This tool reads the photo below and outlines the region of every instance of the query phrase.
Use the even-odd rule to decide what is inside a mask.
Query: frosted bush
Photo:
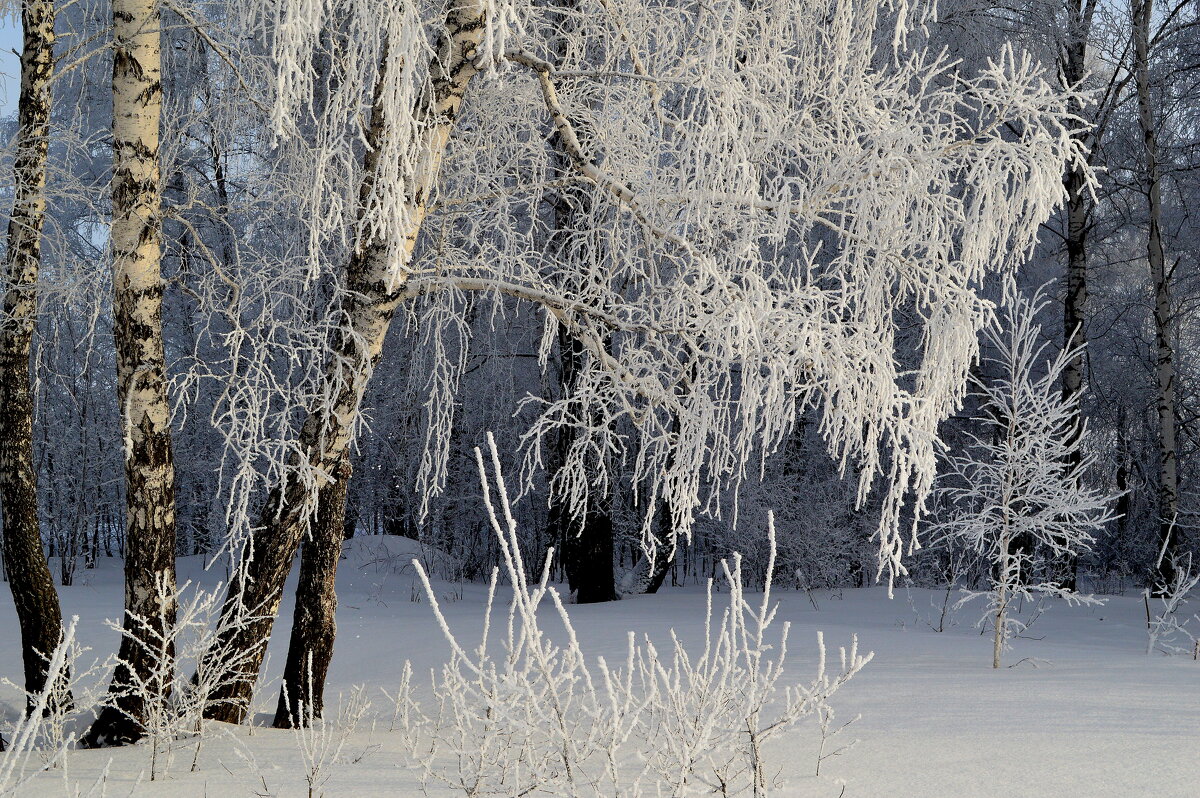
[[[67,752],[73,743],[69,730],[78,704],[71,699],[72,690],[91,680],[96,668],[88,668],[79,673],[75,666],[86,651],[76,640],[77,616],[72,618],[64,631],[61,641],[48,658],[45,686],[39,693],[26,695],[26,711],[20,714],[10,734],[8,750],[0,755],[0,798],[20,795],[23,788],[39,773],[65,764]],[[90,707],[95,695],[93,690],[87,689],[83,705]],[[36,765],[32,762],[35,753],[39,756]],[[65,770],[62,778],[67,781]]]
[[[830,668],[823,638],[818,635],[819,655],[816,676],[806,683],[788,683],[784,678],[790,624],[776,625],[776,609],[771,602],[772,555],[761,600],[752,604],[744,592],[740,556],[722,564],[729,604],[722,609],[714,607],[712,581],[707,593],[702,650],[695,651],[672,631],[670,645],[662,651],[647,637],[640,641],[630,632],[624,664],[613,667],[601,656],[590,665],[562,597],[549,582],[551,556],[536,581],[528,579],[494,441],[488,436],[500,511],[492,498],[482,453],[476,450],[486,508],[513,591],[507,613],[500,615],[499,650],[492,644],[493,614],[500,572],[494,569],[489,586],[484,625],[477,645],[467,648],[449,625],[425,571],[414,563],[438,622],[452,650],[449,659],[435,675],[425,745],[418,747],[426,785],[441,784],[467,795],[522,795],[535,790],[560,795],[687,795],[705,793],[765,795],[772,785],[764,768],[764,748],[803,718],[828,706],[828,698],[872,659],[858,652],[856,640]],[[563,633],[551,640],[537,614],[544,603],[557,618]],[[774,519],[769,520],[767,537],[774,552]],[[406,697],[397,712],[415,715]]]
[[[1148,637],[1147,654],[1157,650],[1165,654],[1189,654],[1195,659],[1200,659],[1200,613],[1192,614],[1189,618],[1185,609],[1196,587],[1200,582],[1200,572],[1193,568],[1192,558],[1189,554],[1182,562],[1176,561],[1171,571],[1173,578],[1169,584],[1158,583],[1156,591],[1144,590],[1143,595],[1146,607]],[[1152,594],[1158,598],[1157,611],[1152,613],[1151,608]],[[1165,547],[1160,556],[1165,556]]]

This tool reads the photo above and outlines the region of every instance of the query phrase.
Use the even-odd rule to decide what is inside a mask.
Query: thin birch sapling
[[[289,727],[295,730],[295,740],[303,765],[308,798],[318,795],[331,777],[333,768],[339,761],[348,739],[357,729],[371,704],[362,685],[353,687],[348,698],[342,698],[335,721],[328,719],[316,711],[316,707],[301,697],[288,696],[288,687],[286,682],[281,686],[283,706],[292,707],[297,716],[291,719]],[[313,694],[311,682],[307,687],[308,695]],[[311,656],[308,670],[311,681]]]
[[[1077,420],[1078,396],[1064,397],[1059,387],[1062,371],[1076,354],[1068,348],[1051,357],[1035,315],[1048,303],[1041,291],[1027,299],[1009,282],[999,318],[983,331],[987,352],[983,369],[994,373],[971,379],[980,408],[974,418],[982,430],[969,434],[970,442],[963,455],[950,458],[947,478],[939,490],[950,511],[933,529],[939,539],[967,546],[991,565],[988,590],[967,592],[958,605],[981,597],[987,602],[983,619],[994,623],[993,667],[998,669],[1009,641],[1025,627],[1012,608],[1015,601],[1054,596],[1070,603],[1100,603],[1097,599],[1066,588],[1043,567],[1053,559],[1066,559],[1088,551],[1095,533],[1115,517],[1109,508],[1116,497],[1087,485],[1085,476],[1097,457],[1086,449],[1087,433]]]

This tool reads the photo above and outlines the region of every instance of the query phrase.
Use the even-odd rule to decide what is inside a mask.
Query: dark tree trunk
[[[1119,406],[1117,420],[1117,468],[1115,476],[1115,486],[1118,493],[1115,510],[1115,523],[1118,546],[1123,546],[1127,538],[1129,521],[1132,508],[1132,493],[1130,489],[1130,468],[1131,460],[1129,452],[1128,435],[1126,428],[1126,414],[1123,406]]]
[[[1064,347],[1074,353],[1063,370],[1062,393],[1064,400],[1073,400],[1081,394],[1084,384],[1085,360],[1085,327],[1087,298],[1087,245],[1091,197],[1082,167],[1073,167],[1064,175],[1064,185],[1067,194],[1065,243],[1067,259],[1064,311]],[[1094,4],[1083,0],[1067,0],[1068,36],[1061,63],[1063,84],[1068,88],[1074,88],[1087,74],[1087,47]],[[1077,101],[1072,101],[1072,112],[1081,116],[1084,110]],[[1076,453],[1073,465],[1079,461]],[[1092,135],[1089,131],[1080,135]]]
[[[645,589],[645,594],[656,594],[663,584],[671,565],[670,550],[670,545],[666,538],[661,533],[656,533],[658,538],[656,552],[654,561],[649,564],[650,568]]]
[[[1065,178],[1067,193],[1067,291],[1064,306],[1064,341],[1067,348],[1074,352],[1063,371],[1062,382],[1062,395],[1065,400],[1078,402],[1072,435],[1076,440],[1082,431],[1083,416],[1082,395],[1084,386],[1085,356],[1085,309],[1088,295],[1087,286],[1087,268],[1088,198],[1084,177],[1078,169],[1072,169]],[[1061,582],[1066,589],[1075,590],[1078,582],[1078,554],[1070,554],[1063,565],[1064,573]],[[1077,473],[1082,451],[1077,447],[1072,450],[1064,469],[1069,473]]]
[[[552,481],[548,522],[549,538],[558,542],[569,585],[578,603],[596,603],[619,599],[615,587],[613,523],[606,497],[599,502],[591,498],[582,518],[575,516],[561,492],[552,488],[559,470],[564,467],[578,431],[563,427],[558,434],[547,472]],[[567,187],[555,191],[551,214],[551,228],[546,244],[547,250],[562,261],[600,257],[595,240],[580,240],[579,225],[591,209],[593,200],[587,189]],[[584,368],[585,347],[561,324],[558,331],[560,375],[559,382],[562,395],[569,396],[575,390],[578,374]],[[552,140],[555,146],[552,157],[562,174],[574,173],[572,161],[565,153],[560,133],[555,133]],[[560,39],[552,45],[561,55],[568,44]],[[564,16],[560,23],[571,27],[574,23]],[[574,2],[566,2],[563,9],[574,8]]]
[[[611,515],[605,512],[588,512],[582,524],[568,533],[564,555],[564,561],[571,590],[576,594],[576,602],[580,604],[608,602],[620,599],[615,586],[613,531],[613,523]]]
[[[1178,529],[1179,481],[1177,457],[1177,414],[1174,317],[1170,287],[1172,269],[1167,266],[1162,230],[1162,169],[1159,163],[1158,122],[1154,114],[1150,78],[1150,49],[1154,16],[1152,0],[1132,0],[1134,67],[1139,125],[1143,140],[1144,170],[1142,181],[1147,203],[1148,222],[1146,252],[1154,292],[1155,368],[1157,388],[1156,404],[1159,439],[1158,478],[1159,556],[1156,568],[1156,589],[1161,591],[1172,585],[1177,575],[1177,563],[1182,547]]]
[[[274,726],[279,729],[305,724],[308,717],[322,717],[324,687],[333,652],[336,629],[336,574],[344,537],[344,519],[351,468],[348,453],[344,456],[333,481],[322,488],[318,497],[317,517],[310,530],[310,536],[302,545],[300,570],[291,635]]]
[[[30,353],[37,303],[36,290],[41,257],[41,238],[45,215],[45,189],[51,103],[55,13],[53,0],[29,0],[23,4],[22,17],[24,36],[14,178],[15,197],[8,232],[3,309],[4,324],[0,329],[0,499],[3,505],[3,561],[20,627],[25,689],[34,694],[45,688],[47,659],[62,637],[61,609],[42,543],[37,504],[37,482],[33,459],[33,417]]]
[[[675,519],[670,500],[664,495],[655,524],[651,532],[654,536],[655,552],[653,561],[648,563],[648,571],[644,590],[645,594],[656,594],[664,582],[667,573],[676,554],[679,542],[675,533]],[[671,432],[677,446],[681,427],[677,415],[671,421]],[[669,462],[670,467],[674,465],[674,455],[672,453]],[[798,430],[803,430],[802,423]]]
[[[574,517],[565,497],[551,487],[548,520],[550,538],[559,542],[562,560],[570,588],[579,603],[596,603],[620,599],[615,587],[613,521],[604,498],[598,502],[593,498],[582,518]],[[559,339],[562,391],[569,394],[573,387],[584,356],[583,345],[560,326]],[[552,453],[549,474],[552,480],[565,464],[576,430],[564,427],[558,433],[555,449]]]
[[[1065,244],[1067,259],[1064,310],[1064,347],[1073,353],[1062,373],[1062,395],[1065,401],[1078,401],[1073,436],[1077,439],[1082,431],[1083,412],[1082,397],[1086,365],[1085,336],[1086,309],[1088,297],[1087,278],[1087,249],[1090,226],[1091,196],[1082,167],[1073,167],[1063,176],[1067,196]],[[1092,0],[1066,0],[1067,22],[1068,27],[1065,47],[1060,61],[1062,81],[1065,88],[1076,88],[1087,75],[1087,61],[1092,19],[1096,3]],[[1078,555],[1072,554],[1064,564],[1063,585],[1072,591],[1077,587]],[[1082,453],[1076,448],[1063,466],[1067,472],[1076,474]],[[1078,100],[1072,99],[1070,111],[1083,118],[1085,110]],[[1099,136],[1098,128],[1076,134],[1085,139]]]

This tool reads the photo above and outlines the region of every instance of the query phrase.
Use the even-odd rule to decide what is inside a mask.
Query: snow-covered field
[[[811,679],[818,629],[832,648],[858,634],[862,648],[875,651],[875,659],[832,699],[839,722],[862,715],[830,745],[859,739],[853,748],[823,762],[820,777],[814,776],[819,736],[810,718],[771,749],[771,761],[786,786],[773,794],[803,796],[973,798],[1052,796],[1056,798],[1193,798],[1200,795],[1200,664],[1187,657],[1146,656],[1145,613],[1140,598],[1118,596],[1099,608],[1052,606],[1016,644],[1006,661],[1020,665],[995,671],[991,667],[991,640],[974,629],[975,609],[968,607],[935,633],[942,593],[899,590],[891,602],[880,588],[813,594],[779,591],[780,619],[792,621],[790,671],[798,681]],[[399,734],[387,731],[393,708],[380,689],[394,689],[406,658],[420,675],[442,662],[449,651],[421,591],[407,560],[409,541],[375,538],[354,540],[341,567],[338,641],[327,695],[330,715],[354,685],[365,685],[372,704],[358,730],[350,736],[322,791],[327,796],[421,796],[421,774],[404,755]],[[44,773],[19,794],[32,796],[72,794],[78,784],[84,793],[102,772],[107,796],[306,796],[308,789],[294,732],[241,726],[205,743],[198,772],[190,772],[192,752],[180,750],[166,779],[149,783],[147,748],[70,752],[64,768]],[[703,630],[703,593],[689,586],[611,604],[570,608],[585,651],[617,662],[624,658],[627,629],[664,641],[670,628],[698,640]],[[79,615],[79,636],[96,657],[113,651],[118,638],[102,622],[119,614],[122,594],[119,562],[107,561],[62,592],[65,615]],[[483,619],[484,586],[442,584],[441,603],[450,624],[471,640]],[[271,649],[270,679],[282,668],[292,603],[290,590]],[[0,640],[16,641],[19,634],[7,589],[0,593]],[[0,709],[7,729],[22,703],[16,688],[0,686]],[[19,648],[12,642],[0,651],[0,674],[19,680]],[[259,692],[257,722],[268,725],[279,689],[274,682]],[[198,558],[181,559],[180,577],[211,585],[220,575],[203,573]]]

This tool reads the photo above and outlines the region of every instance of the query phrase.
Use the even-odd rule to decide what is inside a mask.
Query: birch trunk
[[[14,178],[15,199],[8,227],[3,318],[0,322],[0,500],[3,504],[3,560],[19,622],[26,691],[37,694],[45,686],[47,658],[59,642],[62,632],[61,609],[42,544],[37,501],[37,482],[32,450],[33,414],[30,356],[37,306],[37,283],[41,257],[41,239],[46,207],[45,194],[51,100],[50,82],[54,69],[55,15],[53,0],[26,0],[22,7],[23,45]]]
[[[1157,579],[1165,586],[1174,580],[1177,541],[1174,532],[1178,509],[1178,474],[1177,469],[1175,372],[1169,271],[1166,265],[1161,229],[1162,207],[1157,135],[1149,81],[1149,32],[1153,14],[1153,0],[1133,0],[1134,66],[1138,107],[1138,119],[1144,145],[1145,169],[1143,180],[1148,206],[1147,258],[1154,291],[1155,368],[1157,395],[1156,403],[1159,432],[1158,495],[1160,560],[1157,566]]]
[[[1087,242],[1089,209],[1086,176],[1081,168],[1071,168],[1065,176],[1067,222],[1066,239],[1067,263],[1067,286],[1064,307],[1064,348],[1077,354],[1070,358],[1063,373],[1062,390],[1064,399],[1072,400],[1082,392],[1084,380],[1085,308],[1088,296],[1087,283]],[[1069,28],[1062,62],[1063,88],[1075,88],[1087,75],[1087,47],[1094,4],[1075,0],[1067,0],[1067,16]],[[1070,112],[1082,117],[1083,109],[1078,99],[1072,99]]]
[[[91,746],[121,744],[141,739],[147,700],[171,690],[169,680],[148,678],[154,670],[173,666],[154,660],[163,655],[173,659],[174,651],[156,652],[154,639],[175,622],[175,521],[174,478],[162,327],[162,308],[159,134],[162,101],[159,3],[154,0],[113,0],[113,164],[111,241],[114,264],[114,340],[117,352],[117,390],[123,430],[126,485],[125,617],[119,656],[110,691],[112,704],[102,711],[84,741]]]
[[[1078,437],[1083,429],[1083,408],[1081,395],[1084,387],[1086,344],[1085,324],[1088,295],[1087,280],[1087,242],[1089,230],[1090,196],[1087,187],[1087,177],[1080,166],[1068,170],[1064,178],[1066,193],[1066,229],[1065,244],[1067,257],[1066,294],[1064,304],[1064,348],[1074,353],[1067,363],[1062,375],[1062,396],[1067,402],[1077,401],[1073,436]],[[1075,89],[1087,75],[1087,52],[1095,3],[1082,0],[1067,0],[1066,6],[1068,23],[1067,40],[1062,60],[1062,81],[1066,89]],[[1067,562],[1064,586],[1074,591],[1077,582],[1078,556],[1071,556]],[[1076,471],[1081,455],[1079,449],[1074,449],[1065,465],[1068,471]],[[1070,112],[1084,119],[1084,109],[1078,97],[1070,101]],[[1077,133],[1081,139],[1093,135],[1094,131]]]
[[[1005,638],[1005,628],[1008,598],[1008,586],[1005,582],[999,586],[998,600],[993,643],[993,668],[998,670],[1001,666]]]
[[[289,728],[306,724],[309,717],[320,718],[323,712],[323,692],[336,636],[336,574],[344,537],[344,520],[351,467],[348,450],[337,468],[334,480],[323,487],[319,494],[316,521],[302,547],[299,579],[290,640],[278,705],[273,725],[277,728]]]
[[[996,611],[993,647],[993,669],[1000,669],[1006,638],[1006,621],[1008,605],[1013,587],[1022,584],[1023,574],[1028,568],[1023,567],[1028,561],[1024,555],[1029,551],[1015,545],[1015,539],[1025,536],[1013,534],[1013,507],[1015,502],[1013,465],[1007,462],[1001,487],[1001,535],[997,551],[1000,560],[996,563],[998,570],[998,578],[995,585],[996,595]],[[1012,452],[1017,436],[1017,421],[1014,414],[1010,412],[1006,421],[1006,442],[1008,450]],[[1016,385],[1015,374],[1009,374],[1012,384]],[[1033,540],[1029,539],[1025,545],[1032,549]]]
[[[451,7],[430,64],[430,82],[413,109],[420,131],[413,145],[422,154],[421,167],[406,197],[411,228],[398,252],[378,237],[360,241],[348,263],[342,328],[335,337],[325,378],[327,402],[311,409],[298,437],[304,462],[292,462],[281,481],[268,497],[241,564],[232,577],[222,614],[229,630],[217,640],[209,655],[224,649],[251,653],[237,677],[219,690],[205,714],[213,719],[239,723],[245,714],[282,595],[284,583],[308,524],[315,499],[348,448],[353,423],[374,366],[378,363],[390,321],[404,294],[406,271],[427,210],[426,202],[437,176],[465,91],[478,70],[475,59],[484,34],[486,4],[478,0]],[[365,209],[378,168],[378,143],[386,133],[377,85],[360,194]]]

